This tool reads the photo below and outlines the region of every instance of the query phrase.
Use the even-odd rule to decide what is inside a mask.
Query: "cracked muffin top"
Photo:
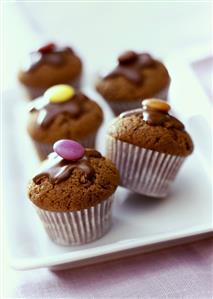
[[[72,211],[76,211],[92,207],[105,200],[113,194],[118,186],[119,176],[118,171],[113,163],[108,159],[104,157],[97,151],[93,149],[84,149],[81,145],[74,141],[70,140],[62,140],[55,143],[54,147],[55,153],[50,154],[47,160],[42,164],[41,168],[31,180],[28,187],[28,194],[30,199],[35,205],[44,210],[61,212]]]
[[[68,85],[60,84],[61,85],[56,85],[48,89],[43,96],[33,101],[30,106],[27,127],[28,132],[35,141],[48,143],[52,143],[62,138],[80,140],[97,131],[103,120],[103,112],[99,105],[84,94]]]
[[[176,118],[168,113],[170,109],[170,107],[168,103],[164,101],[156,99],[142,101],[142,108],[122,113],[119,117],[117,117],[109,127],[108,134],[112,137],[131,144],[144,148],[168,154],[179,156],[187,156],[191,154],[193,150],[193,143],[190,135],[186,132],[183,124]]]
[[[30,53],[27,62],[18,75],[20,82],[27,86],[36,87],[42,87],[47,88],[56,84],[63,83],[67,83],[77,78],[81,75],[82,71],[82,63],[80,59],[74,51],[74,50],[69,47],[60,47],[53,43],[50,43]],[[71,83],[74,85],[74,82]]]
[[[97,91],[107,100],[116,102],[117,101],[132,101],[140,99],[150,98],[163,91],[169,88],[170,81],[170,77],[168,72],[166,68],[163,63],[155,59],[147,53],[137,53],[133,51],[128,51],[121,54],[118,58],[118,62],[116,67],[109,73],[104,77],[100,77],[97,82],[96,87]]]

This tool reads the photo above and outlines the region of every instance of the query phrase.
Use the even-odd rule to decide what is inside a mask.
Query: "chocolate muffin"
[[[70,86],[66,85],[57,85],[47,90],[44,95],[31,103],[29,111],[29,115],[27,129],[34,143],[41,160],[45,159],[50,152],[52,152],[52,147],[55,142],[60,139],[73,139],[79,141],[84,146],[93,148],[95,145],[96,136],[103,119],[103,114],[101,109],[97,103],[91,100],[85,95],[79,91],[75,90]]]
[[[37,50],[30,53],[26,65],[20,70],[18,75],[19,81],[23,84],[27,91],[30,98],[31,99],[37,98],[43,94],[47,88],[57,84],[70,84],[76,88],[80,88],[80,83],[82,71],[82,63],[80,59],[76,54],[72,48],[68,47],[60,47],[55,44],[52,43],[45,45]]]
[[[114,70],[105,76],[98,79],[96,86],[97,90],[109,104],[116,115],[120,114],[121,112],[137,108],[141,106],[141,100],[154,97],[166,100],[170,83],[170,78],[167,70],[163,63],[155,59],[150,55],[146,53],[137,53],[133,51],[127,51],[118,57],[118,63]]]
[[[142,101],[142,107],[131,111],[125,112],[115,119],[109,128],[107,139],[107,157],[114,162],[121,174],[120,184],[125,187],[130,189],[138,193],[155,197],[165,197],[169,191],[170,184],[175,178],[185,158],[191,154],[193,150],[193,143],[191,138],[185,130],[184,125],[176,118],[169,114],[170,107],[167,102],[156,99],[151,99]]]
[[[48,160],[44,161],[40,169],[30,182],[28,188],[28,194],[39,215],[50,238],[55,242],[61,245],[78,245],[87,243],[97,239],[104,235],[109,230],[111,223],[111,212],[113,196],[118,184],[119,177],[117,169],[111,161],[103,157],[100,153],[93,149],[84,149],[81,145],[74,141],[68,140],[60,140],[54,146],[55,152],[49,155]]]

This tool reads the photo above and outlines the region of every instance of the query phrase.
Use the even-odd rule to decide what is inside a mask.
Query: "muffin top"
[[[19,71],[18,77],[20,81],[25,85],[32,87],[40,87],[47,88],[53,85],[61,83],[67,83],[79,77],[82,71],[82,63],[80,59],[70,47],[59,47],[52,43],[50,43],[42,47],[37,50],[30,53],[26,64],[23,69]]]
[[[95,132],[101,124],[103,119],[103,114],[101,109],[97,103],[91,100],[85,95],[79,91],[75,90],[70,86],[66,85],[57,85],[48,89],[42,97],[34,101],[30,104],[28,124],[27,128],[30,135],[36,141],[48,143],[52,143],[62,138],[80,140]]]
[[[191,138],[184,128],[184,125],[176,118],[168,113],[170,107],[168,103],[164,101],[156,99],[151,99],[142,101],[142,108],[122,113],[120,116],[115,119],[109,128],[108,134],[114,138],[144,148],[168,154],[180,156],[187,156],[193,152],[193,143]]]
[[[118,63],[114,70],[105,76],[99,79],[96,86],[97,91],[107,100],[112,101],[128,101],[148,98],[153,96],[157,93],[169,87],[170,82],[170,78],[167,70],[163,64],[159,61],[152,58],[152,56],[146,53],[138,53],[131,51],[127,51],[118,57]]]
[[[50,211],[75,211],[88,208],[97,204],[105,200],[114,193],[117,187],[119,179],[118,171],[112,162],[104,157],[97,151],[93,149],[84,149],[79,143],[69,140],[61,140],[54,145],[55,153],[50,154],[47,160],[43,162],[41,168],[29,183],[28,190],[28,194],[31,201],[37,206],[42,209]],[[60,155],[56,153],[57,151]]]

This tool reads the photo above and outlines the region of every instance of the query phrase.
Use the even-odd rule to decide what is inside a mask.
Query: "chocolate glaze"
[[[93,180],[95,175],[95,171],[93,167],[91,165],[89,159],[92,158],[101,158],[102,156],[98,151],[91,149],[85,149],[85,153],[83,157],[79,160],[75,161],[69,161],[62,158],[55,153],[50,154],[46,163],[41,173],[40,173],[33,178],[33,182],[38,185],[41,182],[42,178],[48,178],[52,184],[57,184],[68,179],[71,175],[74,169],[79,169],[84,175],[81,179],[81,183],[85,185],[87,185],[91,184]]]
[[[104,77],[105,79],[120,76],[122,76],[133,82],[133,83],[138,84],[142,83],[143,79],[141,75],[141,69],[143,68],[150,67],[154,67],[156,63],[154,59],[148,54],[147,53],[143,53],[139,54],[132,51],[127,51],[118,57],[118,64],[114,70]]]
[[[176,118],[165,112],[157,110],[147,109],[138,108],[138,109],[133,110],[125,112],[120,115],[121,118],[127,117],[133,115],[137,115],[141,116],[144,121],[149,125],[154,126],[160,126],[168,128],[174,128],[180,130],[184,130],[184,125]]]
[[[37,121],[37,125],[44,129],[48,128],[57,116],[59,114],[66,114],[72,117],[72,118],[76,118],[80,116],[83,111],[83,103],[88,99],[86,96],[79,92],[77,92],[71,99],[65,102],[59,103],[52,103],[48,101],[50,100],[45,101],[45,99],[33,102],[31,106],[30,111],[32,113],[36,111],[38,111],[38,115],[36,121]]]
[[[61,48],[57,47],[53,47],[50,51],[46,52],[36,51],[30,53],[30,58],[28,63],[25,69],[26,72],[32,72],[39,68],[40,66],[45,65],[51,65],[55,67],[59,67],[65,64],[67,60],[67,56],[71,54],[74,55],[74,54],[73,50],[69,47]]]

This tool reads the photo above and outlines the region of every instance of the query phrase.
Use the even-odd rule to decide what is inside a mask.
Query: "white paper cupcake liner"
[[[96,139],[96,135],[98,134],[94,133],[96,134],[93,134],[83,139],[78,141],[80,143],[86,148],[95,148]]]
[[[33,141],[34,144],[38,155],[40,159],[41,160],[42,160],[46,159],[49,153],[53,152],[53,144],[44,143]]]
[[[49,153],[51,153],[53,150],[53,144],[51,143],[44,143],[33,141],[39,157],[42,160],[46,159]],[[95,148],[96,134],[96,133],[93,134],[81,140],[78,140],[78,142],[82,144],[84,147],[89,148]]]
[[[51,240],[60,245],[68,246],[69,245],[82,245],[96,240],[102,237],[110,228],[112,220],[112,207],[113,195],[106,200],[96,205],[96,206],[78,211],[68,212],[52,212],[41,209],[36,207],[37,212],[42,222],[47,233]]]
[[[107,140],[107,157],[114,162],[120,173],[120,185],[140,194],[155,197],[163,197],[167,196],[171,182],[174,180],[185,158],[177,156],[161,153],[133,145],[116,139],[108,135]]]
[[[115,115],[119,115],[121,113],[125,111],[136,109],[141,107],[141,105],[142,99],[138,100],[130,101],[126,101],[120,102],[122,101],[117,102],[113,101],[108,101],[108,103],[115,114]],[[157,98],[167,100],[168,92],[168,87],[158,93],[152,96],[152,98]]]
[[[27,98],[31,100],[35,99],[43,95],[47,88],[30,87],[29,87],[25,87]]]

